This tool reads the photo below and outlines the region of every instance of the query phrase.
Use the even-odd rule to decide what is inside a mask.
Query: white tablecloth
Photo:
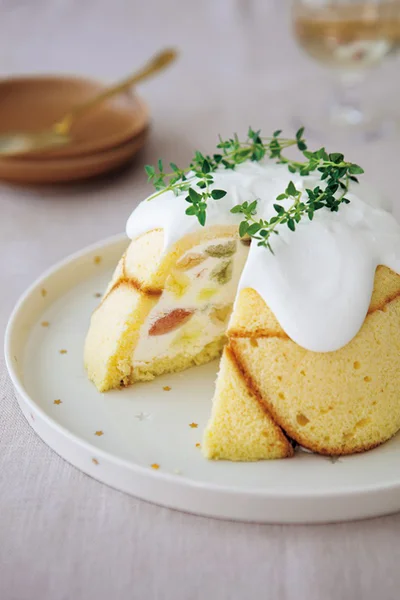
[[[173,69],[141,88],[153,112],[151,140],[132,168],[121,175],[77,185],[33,189],[0,185],[0,267],[2,284],[0,299],[0,328],[4,327],[19,294],[48,266],[85,245],[123,230],[127,215],[148,190],[142,166],[162,156],[183,165],[195,148],[212,149],[217,133],[243,132],[249,123],[267,131],[290,126],[298,98],[308,93],[308,82],[320,75],[316,67],[300,54],[290,36],[286,5],[282,0],[204,0],[200,2],[137,0],[0,0],[0,74],[31,72],[77,72],[112,81],[132,70],[157,49],[169,43],[181,47],[182,57]],[[219,521],[187,515],[148,504],[112,490],[82,474],[58,457],[37,437],[20,413],[2,360],[0,368],[0,600],[165,599],[175,600],[268,598],[280,600],[373,599],[389,600],[400,597],[400,514],[356,523],[319,526],[284,526],[252,525]],[[367,144],[345,141],[339,149],[367,168],[368,178],[397,200],[400,139],[394,136],[389,140]],[[375,80],[385,90],[397,85],[399,63],[386,64]]]

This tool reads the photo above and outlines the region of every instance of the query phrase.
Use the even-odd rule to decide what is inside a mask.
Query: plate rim
[[[50,428],[54,430],[65,440],[74,444],[92,455],[98,456],[115,466],[120,467],[151,481],[164,481],[181,489],[202,490],[209,493],[220,493],[230,496],[239,496],[242,500],[251,497],[268,502],[276,502],[280,500],[293,502],[302,501],[340,499],[343,501],[357,499],[361,500],[367,496],[376,495],[380,496],[399,493],[399,500],[395,509],[384,511],[377,510],[366,516],[377,516],[400,510],[400,481],[387,484],[365,485],[349,489],[345,488],[327,489],[314,491],[289,488],[280,490],[253,487],[245,489],[231,485],[222,485],[211,482],[206,483],[171,473],[159,472],[117,456],[111,452],[101,449],[73,433],[49,415],[34,400],[25,388],[21,376],[17,371],[12,350],[13,341],[18,327],[19,316],[25,304],[37,289],[43,287],[43,282],[64,267],[102,248],[103,250],[129,240],[124,233],[111,236],[87,246],[65,257],[47,269],[29,285],[25,292],[20,296],[9,318],[5,333],[4,352],[7,369],[15,390],[17,399],[23,414],[34,431],[43,439],[37,429],[28,418],[23,409],[23,403]],[[261,520],[256,518],[256,522],[287,523],[292,522],[303,523],[330,522],[330,518],[292,520],[271,518]],[[79,466],[54,448],[49,442],[45,441],[48,446],[65,460],[90,476],[117,489],[121,489]],[[187,512],[192,512],[188,509],[169,505],[161,501],[149,500],[155,503]],[[366,517],[359,516],[332,518],[334,522]],[[251,519],[241,517],[221,517],[232,520],[251,521]],[[196,510],[196,514],[202,514],[206,516],[218,516],[206,512],[202,513]]]

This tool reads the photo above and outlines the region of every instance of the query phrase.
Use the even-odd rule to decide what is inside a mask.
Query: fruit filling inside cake
[[[152,370],[154,361],[161,361],[166,358],[178,367],[183,356],[196,356],[209,344],[223,341],[241,273],[248,253],[248,245],[236,237],[232,238],[215,238],[212,243],[208,242],[194,246],[180,257],[167,277],[163,291],[157,303],[149,313],[139,332],[139,338],[132,357],[133,369],[137,377],[141,374],[141,378],[153,378]]]

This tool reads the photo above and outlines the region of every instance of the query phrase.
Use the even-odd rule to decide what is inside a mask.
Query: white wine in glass
[[[294,34],[300,46],[313,58],[323,65],[334,69],[336,81],[336,88],[332,95],[330,104],[321,117],[328,126],[327,119],[335,126],[342,125],[352,128],[379,129],[378,122],[365,112],[357,98],[357,87],[364,78],[369,69],[380,65],[385,57],[396,52],[400,47],[400,0],[367,0],[363,2],[359,0],[294,0],[292,14]]]

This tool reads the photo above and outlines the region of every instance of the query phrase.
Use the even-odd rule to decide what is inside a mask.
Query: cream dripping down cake
[[[189,168],[183,171],[173,164],[171,173],[165,175],[162,164],[145,168],[157,191],[137,207],[126,224],[131,242],[119,263],[101,303],[92,316],[84,351],[87,374],[101,392],[209,362],[222,354],[209,421],[203,436],[202,451],[206,458],[247,461],[291,457],[295,443],[317,453],[333,455],[349,454],[373,448],[391,438],[400,428],[400,227],[386,202],[356,179],[364,171],[338,153],[328,154],[323,148],[311,153],[307,148],[301,128],[292,141],[281,137],[279,130],[268,139],[250,128],[246,142],[241,143],[237,137],[219,143],[217,153],[209,157],[197,152]],[[283,150],[296,145],[301,159],[288,159]]]

